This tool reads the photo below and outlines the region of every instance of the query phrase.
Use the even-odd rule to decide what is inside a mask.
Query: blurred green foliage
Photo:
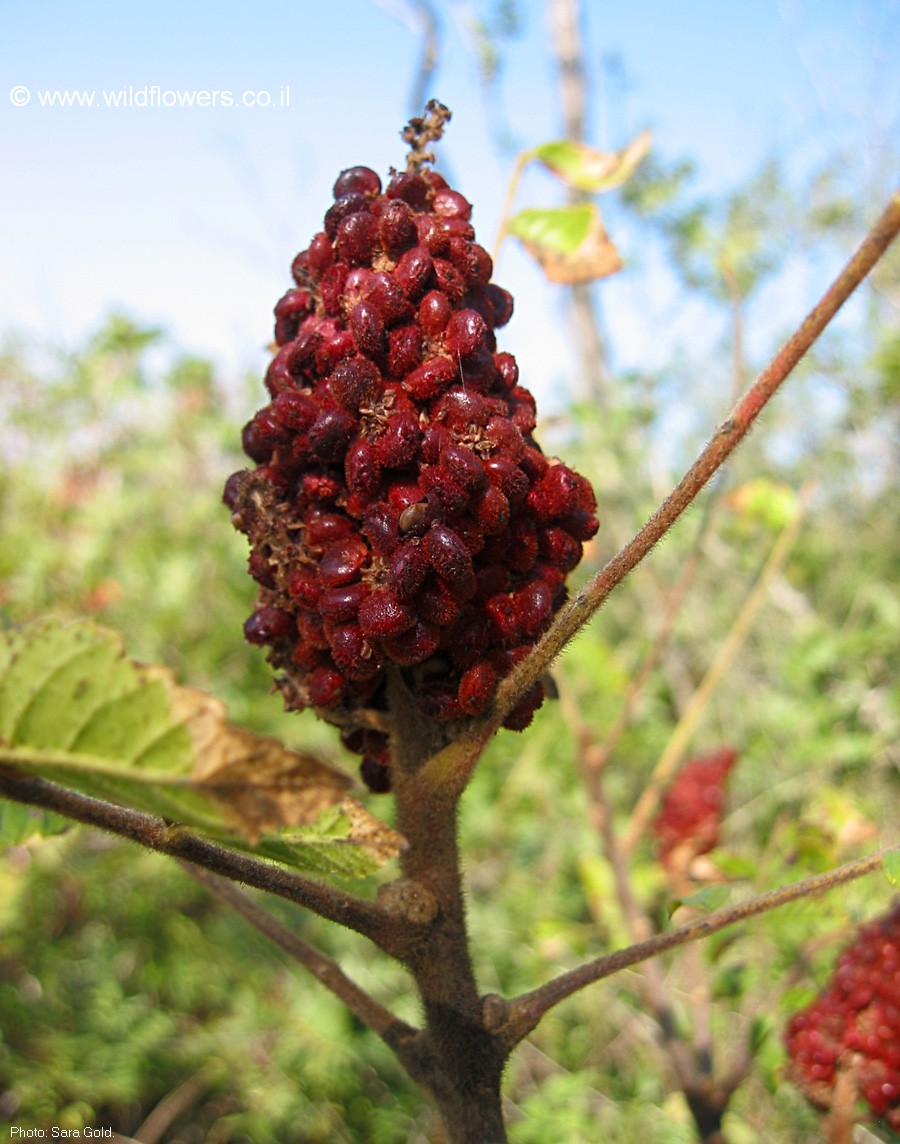
[[[900,706],[896,653],[900,625],[896,520],[898,343],[882,301],[900,280],[893,257],[854,325],[830,333],[711,492],[718,507],[710,530],[699,507],[626,583],[559,662],[557,680],[601,741],[665,616],[666,600],[699,544],[697,579],[608,771],[616,824],[624,824],[686,703],[721,646],[806,478],[817,483],[802,532],[740,656],[707,709],[693,749],[733,742],[740,750],[718,862],[735,897],[782,884],[897,840]],[[0,1114],[20,1125],[109,1126],[128,1136],[154,1113],[168,1144],[360,1141],[388,1144],[437,1139],[430,1114],[387,1050],[320,988],[165,860],[74,830],[61,837],[17,847],[0,863]],[[242,466],[237,428],[263,397],[258,379],[225,385],[207,362],[175,355],[163,334],[117,315],[80,350],[66,354],[9,340],[0,358],[0,605],[6,624],[46,613],[89,615],[122,631],[131,656],[172,666],[181,679],[226,699],[234,719],[352,766],[327,727],[279,711],[263,656],[239,635],[255,591],[219,495],[227,474]],[[503,734],[491,747],[465,799],[462,826],[475,957],[484,990],[519,993],[584,958],[618,948],[629,940],[574,762],[575,743],[559,704],[547,703],[526,735]],[[666,979],[686,1028],[705,983],[715,1056],[722,1071],[751,1044],[756,1064],[725,1117],[730,1143],[820,1140],[817,1116],[785,1078],[781,1033],[787,1014],[813,997],[854,924],[885,909],[893,891],[886,879],[874,878],[761,918],[665,961]],[[694,1131],[631,973],[622,973],[555,1009],[515,1055],[505,1085],[511,1139],[521,1144],[595,1140],[687,1144]],[[675,467],[728,408],[690,385],[705,363],[681,360],[659,373],[620,378],[603,413],[582,402],[540,438],[595,481],[604,522],[579,577],[612,556],[679,476]],[[683,170],[657,173],[632,195],[633,209],[667,234],[673,266],[729,328],[735,309],[784,273],[785,190],[773,168],[727,203],[694,203]],[[357,939],[279,903],[268,905],[308,939],[339,958],[347,973],[410,1021],[418,1016],[407,980]],[[670,893],[647,840],[634,856],[634,890],[660,926],[668,925]],[[854,201],[835,191],[831,210],[823,192],[808,222],[824,243],[847,227]],[[705,428],[672,441],[673,412],[695,408]]]

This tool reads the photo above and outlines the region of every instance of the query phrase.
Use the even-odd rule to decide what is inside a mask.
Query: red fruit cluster
[[[708,755],[691,760],[684,765],[666,792],[660,812],[652,826],[660,861],[667,868],[685,870],[693,859],[712,850],[718,845],[721,822],[725,811],[727,778],[739,755],[733,747],[724,747]]]
[[[840,955],[829,985],[808,1008],[794,1015],[787,1026],[785,1037],[793,1079],[814,1104],[829,1109],[838,1072],[848,1072],[856,1082],[857,1092],[867,1102],[874,1116],[885,1119],[894,1130],[900,1131],[900,903],[889,914],[860,929],[853,944]]]
[[[257,467],[231,476],[224,494],[235,524],[251,541],[250,572],[260,586],[257,608],[244,627],[247,640],[268,647],[288,707],[310,707],[337,724],[352,728],[354,711],[386,709],[386,670],[398,667],[422,715],[443,725],[485,712],[499,680],[541,635],[566,597],[565,580],[598,527],[595,498],[587,479],[543,454],[533,437],[536,407],[511,354],[497,351],[494,330],[510,320],[512,296],[491,282],[492,260],[475,239],[469,202],[432,169],[394,174],[384,192],[377,173],[358,166],[340,173],[322,229],[292,263],[295,284],[274,307],[276,352],[265,378],[271,401],[244,427],[243,447]],[[377,731],[347,730],[344,742],[364,756],[363,774],[373,788],[387,789],[387,738]],[[506,726],[524,729],[544,697],[538,684],[509,715]]]

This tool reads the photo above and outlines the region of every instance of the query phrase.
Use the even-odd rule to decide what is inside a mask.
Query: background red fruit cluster
[[[660,812],[652,826],[660,861],[668,869],[686,870],[693,859],[712,850],[718,845],[721,823],[725,812],[727,779],[738,758],[737,751],[731,747],[724,747],[716,751],[685,763],[665,794]]]
[[[265,377],[271,400],[244,428],[243,447],[257,467],[230,477],[224,498],[251,545],[250,572],[261,588],[256,609],[244,627],[248,641],[268,646],[288,707],[310,707],[344,728],[346,745],[364,756],[363,774],[374,789],[388,788],[386,735],[354,727],[353,712],[385,709],[386,668],[398,667],[422,715],[443,725],[486,711],[500,679],[545,630],[566,596],[565,580],[598,527],[595,498],[587,479],[544,455],[534,439],[535,401],[519,381],[515,357],[497,350],[494,330],[510,320],[511,295],[491,282],[492,258],[475,240],[470,204],[433,171],[394,174],[384,194],[378,174],[357,166],[341,173],[322,229],[293,262],[294,285],[275,306],[277,350]],[[510,713],[505,726],[524,729],[544,696],[539,684]]]
[[[885,1119],[895,1131],[900,1131],[900,902],[888,915],[860,929],[854,943],[841,954],[829,985],[810,1006],[790,1019],[785,1035],[793,1079],[815,1104],[828,1109],[839,1070],[852,1073],[858,1092],[876,1117]]]

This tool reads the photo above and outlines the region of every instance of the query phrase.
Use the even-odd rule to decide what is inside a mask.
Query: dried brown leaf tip
[[[403,836],[374,817],[361,803],[351,798],[346,798],[341,805],[341,811],[349,818],[350,828],[346,841],[350,844],[360,846],[380,864],[384,864],[396,857],[408,845]]]
[[[289,749],[275,739],[258,736],[229,722],[224,704],[205,693],[175,684],[169,672],[158,668],[144,669],[165,685],[173,718],[190,735],[193,760],[191,783],[201,793],[214,799],[235,829],[253,843],[263,834],[312,823],[327,809],[342,801],[353,784],[351,778],[310,755]]]
[[[526,241],[522,242],[542,268],[549,281],[569,285],[588,283],[617,273],[623,266],[621,256],[597,215],[581,245],[573,253],[563,253]]]

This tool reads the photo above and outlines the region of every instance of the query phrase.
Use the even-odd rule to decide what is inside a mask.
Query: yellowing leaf
[[[570,187],[593,193],[605,192],[625,182],[648,152],[651,141],[651,133],[645,129],[621,151],[612,153],[600,152],[583,143],[564,140],[551,142],[540,146],[529,154]]]
[[[568,207],[524,210],[513,217],[508,226],[509,232],[517,236],[540,265],[550,281],[571,285],[591,281],[611,275],[621,269],[622,261],[602,223],[598,209],[592,203]]]
[[[193,764],[190,779],[196,790],[214,800],[228,822],[252,843],[262,834],[314,822],[327,808],[341,801],[353,784],[349,776],[328,766],[313,756],[287,748],[275,739],[262,737],[229,723],[225,706],[219,700],[194,689],[178,686],[164,668],[144,668],[145,675],[160,678],[167,689],[172,717],[189,732],[193,750]]]
[[[98,798],[115,801],[154,813],[245,849],[258,849],[280,860],[326,873],[367,873],[397,853],[404,840],[355,803],[344,802],[353,783],[350,777],[312,756],[229,723],[224,703],[202,692],[178,685],[167,669],[136,664],[125,657],[119,635],[88,622],[62,623],[51,619],[0,635],[0,766],[36,775]],[[19,836],[27,824],[9,818],[9,836]],[[348,848],[332,862],[327,853],[336,846]],[[341,808],[324,825],[319,821],[330,808]],[[312,831],[309,845],[301,832]]]

